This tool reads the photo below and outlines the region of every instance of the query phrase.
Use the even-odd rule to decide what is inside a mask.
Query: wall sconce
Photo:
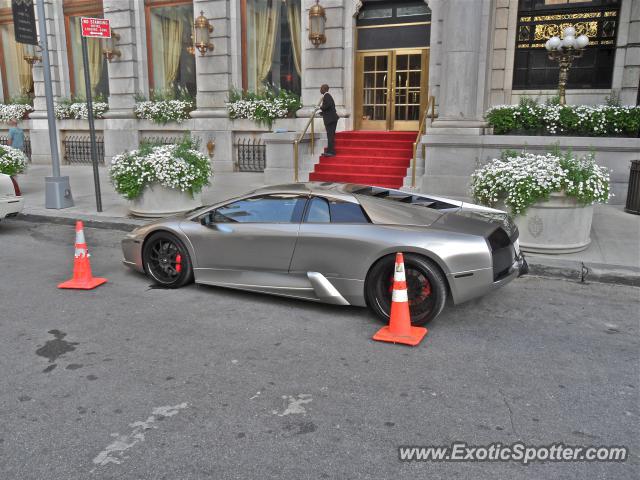
[[[192,29],[191,38],[191,42],[189,46],[187,46],[186,51],[191,55],[195,55],[194,36],[193,27]]]
[[[211,139],[209,139],[206,145],[207,150],[208,152],[208,156],[211,158],[213,158],[215,149],[215,142]]]
[[[114,57],[121,57],[121,52],[116,47],[116,42],[120,40],[120,35],[112,30],[111,33],[111,37],[101,39],[102,47],[102,51],[103,55],[108,62],[111,62]]]
[[[28,44],[23,44],[24,51],[23,58],[31,67],[36,63],[40,62],[42,59],[41,55],[39,55],[38,51],[40,48],[39,46]]]
[[[325,28],[326,18],[325,9],[319,4],[319,0],[316,0],[316,4],[311,7],[309,11],[309,39],[314,46],[317,47],[322,44],[326,43]]]
[[[194,34],[192,38],[194,42],[193,47],[197,48],[203,57],[208,51],[214,51],[214,46],[210,41],[210,35],[214,29],[207,18],[204,16],[204,12],[202,10],[194,22]]]

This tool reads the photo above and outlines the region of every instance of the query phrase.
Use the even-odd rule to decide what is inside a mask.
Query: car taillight
[[[14,187],[14,191],[16,196],[21,196],[21,192],[19,186],[15,177],[12,176],[10,177]]]

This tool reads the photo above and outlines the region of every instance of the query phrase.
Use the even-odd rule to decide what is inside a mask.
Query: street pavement
[[[216,288],[191,286],[177,291],[151,288],[149,279],[122,266],[119,245],[123,232],[101,229],[85,229],[94,275],[108,277],[109,283],[92,291],[57,290],[56,285],[72,275],[74,227],[5,219],[0,224],[0,326],[3,336],[0,352],[0,478],[10,480],[85,479],[391,479],[444,478],[468,479],[595,478],[636,479],[639,466],[639,288],[628,286],[525,277],[484,298],[447,309],[430,326],[425,342],[415,348],[373,342],[370,337],[381,325],[367,309],[330,306]],[[519,440],[531,445],[626,445],[631,455],[625,463],[467,463],[399,462],[397,447],[440,445],[462,440],[474,445],[509,444]]]

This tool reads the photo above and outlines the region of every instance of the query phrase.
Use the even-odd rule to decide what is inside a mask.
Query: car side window
[[[279,194],[277,195],[262,195],[257,197],[253,197],[236,201],[216,209],[213,216],[213,223],[300,223],[304,206],[307,198],[292,194]]]
[[[329,204],[331,223],[370,223],[361,206],[357,203],[348,202],[332,199],[329,200]]]
[[[331,220],[329,206],[328,202],[323,198],[315,197],[310,200],[308,208],[306,214],[305,218],[305,222],[310,223],[329,223]]]

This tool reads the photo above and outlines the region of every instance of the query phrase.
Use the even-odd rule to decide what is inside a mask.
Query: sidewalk
[[[561,255],[527,254],[532,274],[564,277],[579,280],[596,280],[640,286],[640,216],[625,213],[622,205],[596,205],[591,234],[591,245],[583,252]],[[57,210],[44,208],[44,176],[51,176],[51,167],[47,165],[30,165],[26,175],[21,175],[18,180],[25,199],[24,216],[28,219],[61,223],[71,223],[78,218],[91,226],[129,230],[150,221],[129,217],[127,202],[115,192],[111,184],[105,167],[100,167],[103,212],[97,213],[91,166],[61,166],[61,174],[69,176],[75,206],[67,209]],[[214,174],[211,185],[204,190],[202,195],[204,204],[215,203],[263,186],[263,173],[226,172]]]

